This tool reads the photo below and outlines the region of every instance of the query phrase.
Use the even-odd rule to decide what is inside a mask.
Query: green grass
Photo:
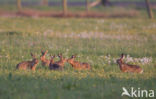
[[[151,89],[156,90],[156,43],[156,33],[155,35],[156,27],[156,20],[141,19],[137,18],[129,19],[125,18],[121,19],[77,19],[73,18],[69,19],[67,18],[63,19],[57,18],[18,18],[0,18],[0,99],[7,99],[9,98],[14,99],[39,99],[48,98],[61,99],[65,98],[74,99],[74,98],[79,99],[96,99],[110,99],[114,98],[121,99],[127,99],[130,97],[121,97],[122,87],[126,87],[127,89],[131,87],[145,89]],[[47,50],[49,51],[47,57],[48,59],[50,54],[54,54],[63,53],[63,56],[67,58],[71,57],[72,54],[77,54],[77,60],[83,62],[87,62],[91,64],[93,70],[87,71],[77,71],[73,69],[67,62],[65,65],[65,69],[62,71],[51,71],[47,68],[43,67],[40,62],[37,67],[36,71],[23,71],[15,70],[17,64],[22,61],[31,59],[30,52],[34,53],[38,58],[41,54],[41,50]],[[147,64],[143,64],[135,62],[132,62],[132,64],[137,64],[141,66],[144,70],[144,74],[138,74],[122,73],[119,69],[118,64],[111,62],[110,64],[105,57],[109,55],[111,59],[117,59],[121,53],[126,53],[135,58],[152,57],[152,61]]]

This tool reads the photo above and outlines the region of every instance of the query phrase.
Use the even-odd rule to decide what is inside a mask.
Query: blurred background
[[[155,13],[156,13],[156,0],[0,0],[0,15],[3,16],[23,16],[42,17],[87,17],[132,17],[146,17],[153,18]]]

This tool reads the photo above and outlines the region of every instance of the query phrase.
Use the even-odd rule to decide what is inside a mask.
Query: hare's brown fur
[[[31,57],[32,55],[33,59],[32,61],[24,61],[18,64],[17,63],[16,69],[19,69],[22,70],[20,69],[24,70],[28,69],[35,70],[38,63],[39,62],[37,58],[36,60],[36,58],[31,52]]]
[[[142,73],[143,71],[142,67],[141,69],[140,66],[128,64],[124,63],[123,60],[124,55],[122,53],[120,59],[117,60],[117,64],[119,65],[121,71],[124,72],[129,72],[138,73]]]
[[[55,64],[54,63],[55,54],[53,57],[51,54],[51,58],[50,63],[49,65]]]
[[[45,51],[41,51],[42,54],[40,58],[41,61],[43,66],[49,66],[50,62],[50,60],[46,59],[46,55],[48,51],[47,50],[44,52]]]
[[[54,63],[54,64],[59,66],[59,67],[63,68],[65,63],[67,60],[64,58],[63,58],[62,54],[60,54],[57,56],[61,59],[59,61],[55,62]]]
[[[59,65],[53,63],[56,63],[54,61],[55,55],[53,56],[51,56],[50,64],[49,65],[49,69],[52,70],[57,70],[61,68]]]
[[[68,63],[72,65],[72,67],[79,70],[84,69],[90,69],[91,68],[90,64],[86,63],[81,63],[77,61],[75,61],[76,56],[72,55],[72,57],[67,60]]]

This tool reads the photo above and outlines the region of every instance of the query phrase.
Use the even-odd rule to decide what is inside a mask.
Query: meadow
[[[28,18],[24,17],[10,18],[1,17],[0,20],[0,98],[3,99],[29,99],[42,99],[49,98],[60,99],[64,98],[69,99],[109,99],[113,98],[120,99],[128,99],[129,97],[125,96],[121,97],[122,87],[131,88],[131,87],[144,89],[149,90],[151,89],[156,90],[156,43],[156,33],[155,35],[156,27],[156,19],[151,20],[144,18],[141,19],[137,18],[127,19],[129,18],[103,19],[80,19],[71,18],[71,19],[66,18],[62,19],[58,18]],[[76,60],[83,62],[87,62],[91,64],[92,69],[88,71],[87,70],[81,71],[74,70],[67,62],[65,65],[65,69],[62,71],[50,71],[47,67],[43,67],[40,62],[35,71],[20,71],[15,69],[17,64],[22,61],[31,60],[30,52],[34,53],[39,59],[41,54],[41,50],[49,50],[47,58],[50,58],[50,54],[55,54],[62,53],[64,57],[69,58],[74,54],[78,55],[77,56]],[[140,65],[144,69],[144,73],[142,74],[122,73],[116,63],[116,59],[119,58],[121,53],[125,53],[126,55],[125,61],[129,63]],[[58,57],[54,60],[57,61]]]

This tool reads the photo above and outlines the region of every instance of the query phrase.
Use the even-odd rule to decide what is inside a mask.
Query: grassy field
[[[144,89],[148,90],[152,89],[156,91],[156,45],[156,33],[155,35],[156,27],[156,20],[141,19],[134,18],[130,19],[125,18],[121,19],[79,19],[71,18],[73,19],[45,18],[2,18],[1,16],[0,21],[0,99],[44,99],[48,98],[61,99],[87,99],[110,99],[114,98],[119,99],[127,99],[130,97],[121,97],[122,87],[126,87],[127,89],[131,87]],[[65,69],[62,71],[51,71],[47,68],[43,67],[40,62],[37,67],[36,71],[23,71],[15,70],[17,64],[22,61],[27,60],[31,60],[30,52],[34,53],[39,59],[41,54],[41,50],[48,50],[49,52],[46,58],[50,58],[49,55],[54,54],[63,53],[63,56],[67,58],[71,57],[72,54],[77,54],[77,60],[83,62],[87,62],[91,64],[92,70],[88,71],[77,71],[73,69],[67,62],[65,65]],[[144,74],[138,74],[122,73],[119,68],[115,61],[119,57],[121,53],[125,53],[126,57],[125,61],[129,62],[128,63],[140,65],[144,70]]]

